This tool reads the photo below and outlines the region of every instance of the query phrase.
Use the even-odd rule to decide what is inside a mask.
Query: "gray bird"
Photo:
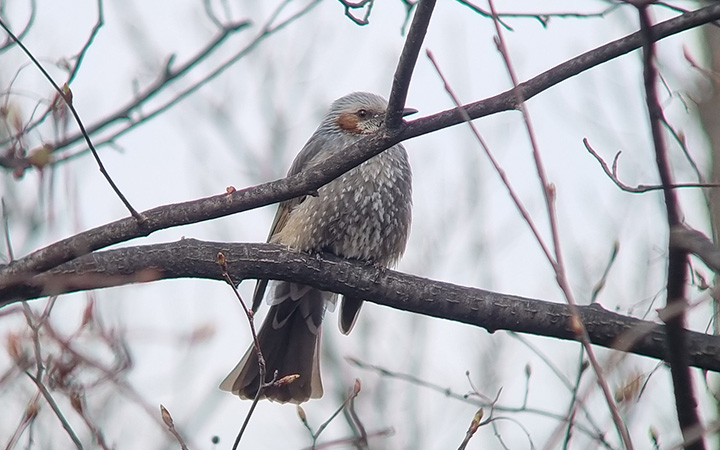
[[[397,144],[320,188],[317,196],[305,196],[280,203],[267,242],[282,244],[297,251],[313,253],[323,252],[384,267],[393,266],[405,250],[411,222],[411,172],[405,147]],[[276,370],[278,379],[294,374],[300,375],[294,381],[281,386],[271,385],[263,389],[262,396],[274,401],[300,403],[323,395],[319,366],[321,326],[327,303],[336,301],[337,295],[299,284],[275,280],[271,285],[267,302],[271,307],[258,335],[259,344],[266,363],[266,382],[271,381]],[[289,177],[323,161],[363,138],[380,130],[386,114],[387,100],[372,93],[355,92],[336,100],[318,128],[296,157],[288,173]],[[258,390],[260,378],[256,351],[252,344],[240,362],[219,387],[246,399],[254,399]],[[350,332],[357,318],[363,299],[344,297],[340,306],[339,325],[344,335]],[[268,284],[267,280],[258,280],[253,299],[253,311],[259,307]],[[417,112],[406,108],[404,115]]]

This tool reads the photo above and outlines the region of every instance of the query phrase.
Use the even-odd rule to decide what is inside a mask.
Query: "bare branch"
[[[563,293],[572,315],[572,323],[575,327],[579,338],[586,352],[591,365],[596,376],[596,380],[602,392],[611,414],[613,422],[626,449],[630,450],[634,448],[627,426],[620,413],[611,392],[602,367],[598,361],[590,342],[588,334],[577,310],[577,303],[569,282],[563,255],[557,221],[556,198],[555,186],[548,179],[542,159],[529,112],[524,98],[518,89],[518,80],[505,43],[499,21],[495,19],[496,37],[496,45],[503,59],[514,88],[513,91],[527,131],[538,176],[545,201],[551,233],[553,245],[555,251],[554,258],[548,256],[548,261],[552,266],[558,286]],[[494,18],[496,18],[496,12],[492,0],[487,0]]]
[[[33,381],[40,392],[48,403],[58,419],[78,450],[83,450],[83,446],[77,435],[67,420],[52,396],[52,395],[42,383],[42,382],[28,372],[25,374]]]
[[[217,253],[217,260],[222,272],[222,278],[226,281],[233,291],[247,317],[258,361],[258,370],[260,382],[258,384],[258,389],[251,405],[233,444],[232,450],[236,450],[253,414],[258,403],[265,388],[275,382],[277,373],[276,372],[269,384],[266,380],[266,365],[264,357],[261,350],[254,322],[254,313],[247,306],[237,289],[237,284],[233,281],[231,276],[228,272],[227,260],[223,252]]]
[[[352,20],[356,24],[362,26],[369,24],[369,17],[371,13],[372,9],[374,5],[374,0],[360,0],[356,2],[351,1],[347,0],[339,0],[341,4],[343,4],[345,12],[345,16]],[[361,10],[364,9],[363,17],[359,17],[353,14],[353,10]]]
[[[617,164],[621,152],[618,152],[614,158],[612,168],[607,163],[592,147],[585,137],[582,142],[588,151],[600,164],[605,173],[621,190],[632,193],[643,193],[651,191],[664,189],[664,185],[644,185],[630,186],[621,181],[617,173]],[[673,189],[682,188],[713,188],[720,187],[720,183],[674,183],[669,186]]]
[[[103,175],[110,186],[134,218],[141,224],[144,219],[132,206],[122,193],[105,168],[89,135],[78,113],[73,105],[72,98],[72,92],[66,82],[61,89],[54,80],[35,57],[11,31],[1,19],[0,25],[17,44],[50,83],[56,91],[59,97],[65,104],[71,112],[92,154],[95,159],[100,171]]]
[[[403,112],[413,71],[431,19],[436,0],[420,0],[415,12],[393,79],[393,83],[388,101],[388,106],[386,116],[386,127],[392,132],[399,128],[402,121]]]
[[[696,255],[716,273],[720,273],[720,248],[705,235],[702,232],[688,228],[687,226],[682,225],[671,228],[670,233],[670,245],[675,249]]]
[[[505,22],[501,18],[535,19],[540,22],[543,27],[547,27],[551,18],[602,18],[623,4],[619,2],[613,4],[601,11],[588,13],[578,12],[567,12],[525,13],[496,13],[494,16],[500,23],[503,27],[509,31],[515,31]],[[467,0],[456,0],[461,4],[466,6],[473,11],[486,18],[493,18],[493,14],[489,11],[483,9]]]
[[[628,53],[641,47],[642,41],[640,33],[636,32],[587,52],[558,65],[520,84],[518,88],[522,97],[527,100],[557,84],[596,66]],[[653,26],[653,39],[656,41],[712,21],[720,19],[720,4],[714,3],[706,7],[679,16]],[[426,134],[437,130],[464,123],[463,118],[456,107],[436,114],[409,122],[405,131],[401,136],[402,140]],[[511,89],[493,97],[463,106],[473,120],[474,119],[517,108],[514,91]]]
[[[283,246],[268,244],[217,243],[185,239],[177,242],[133,247],[94,253],[67,263],[47,273],[17,280],[14,289],[0,289],[0,307],[25,298],[34,298],[46,295],[165,279],[190,277],[222,280],[222,273],[217,264],[217,253],[221,252],[227,257],[229,273],[235,281],[250,278],[277,279],[306,284],[320,289],[371,300],[376,303],[411,312],[465,323],[485,328],[492,332],[501,329],[571,340],[578,340],[567,305],[503,294],[431,280],[386,269],[382,270],[328,255],[312,255],[289,251]],[[662,324],[637,319],[610,312],[596,304],[577,308],[593,344],[663,360],[666,355],[666,331]],[[720,372],[720,337],[688,331],[688,359],[693,366]]]
[[[16,33],[18,39],[22,40],[27,34],[30,30],[35,20],[37,8],[36,0],[29,0],[30,8],[30,15],[28,19],[23,27],[20,32]],[[9,37],[4,40],[4,42],[0,43],[0,54],[7,50],[13,47],[16,43],[16,41]]]
[[[158,94],[172,85],[171,81],[183,76],[213,53],[227,37],[240,30],[247,28],[251,24],[245,20],[225,25],[219,34],[192,58],[177,69],[173,69],[169,63],[159,78],[134,99],[111,115],[88,127],[90,135],[100,132],[119,122],[123,123],[123,127],[115,131],[98,143],[98,146],[112,142],[141,124],[148,122],[174,106],[217,77],[238,61],[248,55],[263,41],[307,13],[318,4],[320,0],[313,0],[303,8],[279,23],[274,23],[288,2],[283,2],[270,16],[254,39],[228,59],[175,95],[168,101],[148,111],[143,111],[143,106]],[[81,135],[76,134],[68,137],[59,142],[52,144],[55,151],[71,146],[81,139]]]
[[[683,436],[686,440],[688,431],[701,426],[687,354],[687,337],[685,328],[686,286],[689,269],[688,253],[670,243],[669,247],[666,308],[674,312],[669,318],[664,318],[668,335],[668,357],[673,383],[677,413]],[[655,66],[655,49],[652,26],[647,3],[636,4],[638,10],[643,44],[643,69],[646,100],[659,174],[663,186],[669,229],[682,226],[682,216],[679,200],[673,188],[672,173],[668,155],[663,136],[663,114],[657,95],[657,70]],[[702,450],[706,447],[703,439],[699,439],[687,447],[691,449]]]

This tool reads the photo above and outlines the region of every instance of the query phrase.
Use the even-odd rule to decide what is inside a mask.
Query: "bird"
[[[268,242],[283,245],[292,250],[314,254],[326,253],[380,267],[393,267],[404,252],[410,231],[412,202],[412,175],[407,153],[403,145],[398,143],[323,186],[314,193],[280,203],[269,233]],[[258,343],[267,367],[260,396],[279,403],[300,403],[323,396],[323,389],[320,374],[320,348],[321,326],[326,309],[333,309],[339,295],[297,283],[274,281],[258,280],[253,297],[253,311],[257,311],[267,290],[269,311],[257,335]],[[334,101],[318,127],[295,158],[288,172],[289,177],[318,164],[364,138],[382,130],[388,103],[382,96],[366,92],[353,92]],[[261,386],[257,352],[253,344],[242,359],[220,385],[220,389],[235,394],[244,399],[255,399]],[[364,299],[345,296],[340,302],[339,327],[342,333],[349,334],[356,321]],[[402,116],[418,112],[407,107]],[[274,383],[289,376],[292,382]]]

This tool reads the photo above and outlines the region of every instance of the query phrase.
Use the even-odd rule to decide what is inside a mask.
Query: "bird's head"
[[[332,121],[332,126],[343,132],[353,134],[371,134],[377,132],[383,125],[387,108],[387,101],[382,97],[371,93],[363,92],[354,92],[338,99],[333,103],[326,119]],[[417,111],[409,108],[404,110],[404,115],[412,114]]]

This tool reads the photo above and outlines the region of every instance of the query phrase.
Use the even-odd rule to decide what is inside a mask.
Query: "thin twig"
[[[6,246],[8,254],[8,261],[14,261],[14,255],[12,246],[12,242],[10,237],[9,222],[9,215],[7,210],[7,206],[5,202],[5,197],[0,198],[0,203],[2,210],[3,229]]]
[[[352,439],[354,444],[360,448],[367,448],[367,435],[355,412],[352,407],[354,401],[361,389],[361,383],[359,379],[355,379],[353,388],[344,401],[327,420],[320,425],[316,431],[311,427],[307,419],[306,413],[302,407],[298,405],[297,408],[298,415],[303,425],[310,433],[312,441],[311,449],[321,448],[316,444],[321,434],[332,421],[342,412],[347,409],[353,419],[354,423],[360,430],[360,436]]]
[[[620,180],[617,173],[618,160],[621,152],[618,152],[614,158],[612,168],[607,163],[591,146],[587,138],[583,138],[583,144],[588,151],[600,164],[605,173],[617,187],[626,192],[635,193],[643,193],[658,190],[662,190],[666,187],[663,185],[645,185],[629,186]],[[709,183],[701,182],[699,183],[675,183],[670,185],[671,189],[684,188],[715,188],[720,187],[720,183]]]
[[[67,84],[70,84],[75,78],[78,73],[87,52],[94,41],[100,30],[104,25],[104,7],[103,0],[97,0],[97,19],[86,41],[75,58],[75,63],[68,77]]]
[[[167,427],[168,430],[174,437],[180,445],[182,450],[189,450],[184,440],[174,425],[174,421],[169,411],[161,404],[160,406],[161,416],[163,421]]]
[[[13,433],[5,447],[5,450],[12,450],[15,446],[26,429],[30,426],[37,416],[39,409],[39,399],[41,394],[38,391],[29,402],[26,407],[20,422]]]
[[[372,9],[374,5],[374,0],[361,0],[354,2],[347,0],[340,0],[340,3],[344,5],[345,15],[356,24],[362,26],[369,24],[369,17],[371,13]],[[362,10],[363,8],[365,11],[363,17],[358,17],[353,14],[352,10]]]
[[[426,53],[442,81],[446,91],[458,109],[459,114],[472,131],[474,136],[490,161],[495,171],[500,177],[502,182],[516,207],[529,227],[544,254],[549,260],[553,261],[553,257],[551,253],[525,206],[513,188],[506,174],[477,129],[466,109],[465,109],[439,67],[431,51],[428,49]]]
[[[503,27],[509,31],[515,31],[508,24],[500,19],[504,18],[536,19],[546,28],[551,18],[578,18],[582,19],[591,18],[603,18],[608,14],[623,4],[618,2],[601,11],[589,13],[573,12],[559,12],[537,13],[499,13],[495,16]],[[493,18],[492,13],[483,9],[467,0],[456,0],[461,4],[466,6],[473,11],[486,18]]]
[[[87,412],[87,408],[85,404],[85,397],[79,392],[73,391],[69,393],[71,404],[78,414],[83,420],[93,436],[98,446],[103,450],[109,450],[112,448],[107,443],[101,429]]]
[[[329,418],[319,426],[317,430],[313,435],[313,442],[315,443],[319,437],[321,433],[325,430],[332,420],[334,420],[353,399],[357,397],[361,389],[361,384],[359,379],[356,379],[353,385],[353,389],[352,390],[343,402]]]
[[[355,402],[357,395],[355,395],[350,398],[350,401],[346,409],[353,427],[359,435],[357,438],[358,445],[359,444],[363,450],[368,448],[368,434],[362,422],[359,417],[355,408]],[[356,389],[359,390],[359,378],[356,382]]]
[[[579,404],[584,407],[582,400],[578,395],[583,374],[586,372],[587,365],[585,359],[584,347],[581,346],[578,357],[578,368],[575,382],[571,390],[572,396],[568,408],[567,416],[568,420],[566,431],[563,444],[563,450],[569,448],[570,440],[573,434],[573,430],[575,423],[574,418],[577,411],[577,405]],[[585,413],[587,418],[590,423],[594,425],[590,416],[586,411]]]
[[[262,397],[262,393],[266,387],[271,386],[277,381],[277,370],[274,374],[272,380],[265,382],[266,372],[266,364],[260,346],[254,322],[254,314],[247,306],[228,272],[228,267],[225,255],[221,251],[217,255],[217,261],[221,268],[223,279],[230,285],[245,313],[249,324],[254,346],[258,360],[259,378],[258,389],[249,410],[237,435],[232,449],[236,450],[253,414],[254,411],[259,401]]]
[[[556,198],[555,187],[548,181],[526,103],[518,87],[519,83],[510,59],[509,53],[505,44],[501,27],[497,20],[494,20],[496,31],[496,43],[511,79],[519,108],[522,114],[532,148],[532,152],[545,201],[548,215],[555,254],[555,259],[549,258],[549,262],[553,267],[558,285],[563,292],[574,320],[574,325],[594,371],[599,385],[607,403],[617,430],[627,450],[633,450],[633,445],[627,427],[622,418],[604,375],[603,370],[595,355],[586,329],[580,317],[574,295],[570,286],[565,267],[559,234],[555,202]],[[494,19],[496,15],[493,0],[487,0]]]
[[[610,271],[613,266],[619,251],[619,241],[614,241],[613,246],[611,254],[607,264],[600,278],[593,287],[590,299],[591,304],[596,302],[598,297],[600,293],[604,288],[606,284]]]
[[[43,75],[50,83],[60,97],[65,103],[71,112],[98,166],[100,171],[108,183],[129,212],[141,225],[146,219],[138,213],[132,206],[119,189],[106,170],[92,141],[78,113],[73,105],[72,96],[72,92],[67,83],[61,89],[42,65],[19,39],[15,36],[0,18],[0,25],[10,36],[17,44]]]
[[[479,409],[475,414],[469,426],[464,439],[460,446],[459,445],[458,450],[465,450],[470,440],[475,434],[479,428],[481,424],[481,420],[483,416],[483,409]]]
[[[20,40],[24,39],[24,38],[30,30],[35,20],[37,9],[36,0],[30,0],[30,15],[28,19],[23,28],[17,35]],[[8,37],[0,46],[0,54],[12,47],[15,43],[17,42]]]
[[[63,414],[59,407],[50,393],[41,381],[28,372],[25,372],[28,377],[33,381],[38,389],[50,406],[78,450],[83,450],[83,445]]]
[[[498,404],[494,401],[485,397],[478,392],[477,395],[461,394],[455,392],[450,388],[446,387],[421,379],[414,375],[405,373],[397,372],[375,365],[369,364],[354,358],[345,358],[351,363],[361,369],[371,371],[376,373],[383,377],[401,380],[433,391],[450,398],[479,407],[492,407],[494,410],[509,413],[525,413],[553,419],[563,423],[567,423],[567,417],[553,412],[535,408],[503,406]],[[576,424],[576,429],[593,439],[608,449],[612,448],[604,438],[603,433],[594,431],[581,424]]]
[[[342,444],[358,445],[360,437],[354,437],[352,438],[341,438],[325,442],[317,445],[304,448],[301,450],[318,450],[336,447]],[[391,436],[395,433],[393,428],[387,428],[377,431],[368,433],[366,437],[370,438]]]

